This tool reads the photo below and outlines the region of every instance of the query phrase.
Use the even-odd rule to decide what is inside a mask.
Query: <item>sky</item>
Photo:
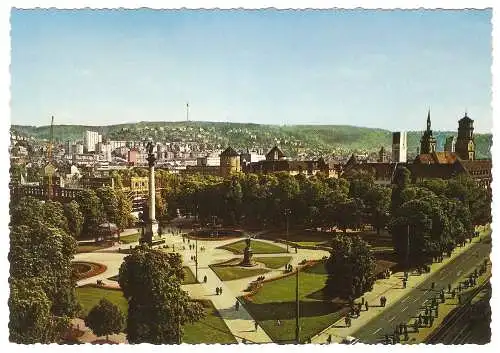
[[[178,121],[186,119],[186,105],[189,101],[189,120],[245,122],[268,124],[335,124],[373,127],[391,130],[424,130],[430,108],[433,130],[455,130],[466,110],[475,123],[476,132],[489,132],[492,127],[491,78],[491,10],[446,11],[438,10],[391,11],[361,10],[282,11],[272,10],[225,11],[205,10],[14,10],[11,14],[11,124],[48,125],[52,114],[57,124],[105,125],[143,121]]]

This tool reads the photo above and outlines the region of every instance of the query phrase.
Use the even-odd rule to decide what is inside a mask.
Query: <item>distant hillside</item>
[[[195,141],[203,145],[207,148],[230,145],[238,149],[257,147],[267,149],[278,143],[288,155],[294,156],[301,152],[320,155],[339,154],[349,153],[354,151],[377,152],[382,145],[389,152],[391,145],[391,131],[379,129],[341,125],[297,125],[285,126],[216,122],[140,122],[133,124],[123,124],[104,126],[54,125],[54,137],[56,141],[62,142],[66,140],[76,141],[83,139],[83,135],[86,130],[98,131],[109,138],[115,140],[143,140],[151,137],[156,141]],[[477,158],[491,158],[490,150],[492,143],[492,134],[477,134],[475,138],[477,146]],[[44,126],[38,127],[14,125],[10,129],[41,139],[49,139],[50,126]],[[416,154],[422,131],[410,131],[408,135],[408,149],[410,157]],[[442,150],[446,136],[456,135],[456,132],[446,131],[433,131],[438,141],[438,149]]]

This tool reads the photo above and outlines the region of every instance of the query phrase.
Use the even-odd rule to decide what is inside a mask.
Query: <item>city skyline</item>
[[[141,121],[181,121],[186,119],[186,105],[189,101],[190,120],[287,125],[319,124],[375,127],[391,130],[425,130],[423,122],[430,107],[433,130],[456,130],[456,120],[466,112],[475,121],[476,133],[490,132],[492,126],[491,95],[491,10],[431,11],[378,11],[360,10],[338,11],[158,11],[12,10],[12,124],[47,126],[48,115],[56,116],[57,124],[108,125]]]

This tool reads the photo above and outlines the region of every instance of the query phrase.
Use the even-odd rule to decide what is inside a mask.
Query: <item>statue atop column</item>
[[[256,264],[252,259],[253,253],[251,247],[251,239],[249,236],[246,240],[246,246],[244,250],[244,256],[243,260],[240,264],[240,266],[248,267],[252,267],[256,265]]]
[[[157,233],[158,227],[157,222],[155,218],[155,194],[156,190],[155,185],[155,173],[154,166],[155,168],[156,157],[154,151],[154,144],[150,141],[146,146],[148,153],[147,159],[149,167],[149,177],[148,208],[148,215],[146,223],[146,230],[143,241],[151,245],[152,243],[153,235]]]

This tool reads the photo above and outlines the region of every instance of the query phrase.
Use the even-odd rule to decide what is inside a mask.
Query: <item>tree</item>
[[[98,336],[106,335],[106,341],[108,341],[108,335],[121,332],[124,326],[125,322],[124,316],[118,307],[103,297],[97,305],[92,308],[85,319],[85,325],[91,328],[94,333]]]
[[[147,245],[142,245],[134,250],[132,254],[126,257],[120,268],[119,275],[119,283],[127,300],[129,305],[127,323],[127,339],[131,343],[171,344],[180,342],[182,335],[182,325],[199,320],[203,315],[203,309],[199,303],[191,302],[187,293],[181,289],[181,283],[184,276],[180,254],[169,254],[150,249]]]
[[[75,239],[79,238],[81,233],[84,220],[83,215],[77,202],[74,200],[64,205],[64,213],[67,219],[68,225],[68,229],[70,233]]]
[[[76,300],[75,283],[71,262],[76,249],[76,240],[58,225],[63,227],[65,218],[62,213],[60,204],[48,202],[44,204],[37,200],[29,198],[22,198],[17,205],[11,205],[10,248],[8,257],[10,264],[10,284],[11,294],[9,299],[10,313],[10,320],[9,327],[12,341],[23,343],[32,343],[36,342],[47,343],[56,341],[67,326],[70,317],[74,317],[81,308]]]
[[[345,299],[349,298],[353,299],[372,289],[375,281],[375,260],[367,243],[357,236],[352,237],[338,234],[333,238],[330,256],[325,262],[325,266],[328,276],[326,281],[325,292],[328,296],[333,297],[338,296]]]
[[[10,296],[8,302],[10,315],[9,320],[9,341],[20,344],[49,343],[57,341],[63,331],[69,320],[65,318],[54,317],[51,312],[51,301],[36,280],[28,279],[10,279]]]
[[[81,190],[77,195],[76,200],[84,217],[84,221],[82,229],[82,233],[87,236],[91,235],[97,239],[98,226],[103,220],[103,214],[102,203],[93,190]]]

